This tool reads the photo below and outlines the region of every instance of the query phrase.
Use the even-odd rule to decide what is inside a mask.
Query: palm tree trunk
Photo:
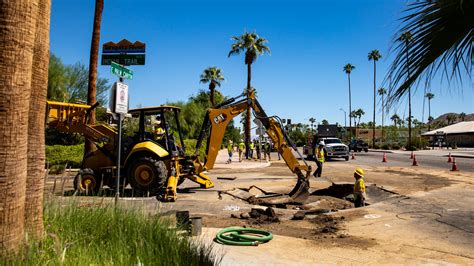
[[[36,23],[36,31],[33,61],[35,65],[32,71],[31,92],[29,107],[28,132],[28,144],[27,161],[28,159],[26,186],[25,211],[25,226],[28,233],[34,239],[40,239],[43,234],[43,223],[42,219],[43,203],[44,176],[45,156],[45,135],[44,122],[46,103],[48,80],[49,50],[50,11],[51,5],[50,0],[39,0],[39,4],[38,19]]]
[[[408,131],[409,129],[408,149],[412,150],[411,143],[412,136],[411,123],[412,118],[411,101],[411,86],[409,86],[408,90],[409,108]],[[408,42],[407,44],[406,51],[407,69],[407,79],[411,78],[410,77],[409,59],[408,50]]]
[[[429,111],[428,124],[428,131],[431,131],[431,122],[429,118],[431,117],[431,110],[430,105],[431,99],[428,99],[428,107]]]
[[[247,160],[249,155],[250,150],[251,132],[251,118],[250,105],[246,111],[245,128],[245,135],[246,155]],[[247,62],[247,75],[248,73],[247,80],[247,97],[250,97],[251,87],[251,62]]]
[[[350,120],[349,127],[350,138],[352,138],[352,119],[351,115],[350,115],[352,111],[351,108],[351,86],[350,77],[350,73],[348,73],[348,77],[349,93],[349,116]]]
[[[216,85],[215,85],[214,81],[211,81],[209,85],[210,95],[211,108],[212,107],[216,106],[215,105],[215,89]]]
[[[100,34],[101,20],[104,3],[104,0],[96,0],[95,5],[95,10],[92,36],[90,56],[89,73],[88,87],[87,104],[92,105],[96,103],[96,95],[97,75],[98,55],[100,39]],[[90,141],[86,139],[85,146],[85,154],[86,154],[94,150],[95,148],[94,144]],[[89,124],[95,124],[95,110],[90,113],[90,117]]]
[[[382,117],[382,125],[381,132],[382,142],[384,142],[384,94],[382,94],[382,115],[381,113]]]
[[[30,97],[36,21],[38,14],[38,0],[23,1],[2,1],[0,5],[0,41],[2,48],[0,52],[0,97],[0,207],[0,257],[12,256],[19,250],[24,238],[24,217],[27,168],[27,150],[29,101]]]
[[[376,103],[376,61],[374,58],[374,87],[373,92],[374,96],[373,101],[373,109],[374,107],[373,116],[373,123],[372,146],[374,149],[375,145],[375,121]]]

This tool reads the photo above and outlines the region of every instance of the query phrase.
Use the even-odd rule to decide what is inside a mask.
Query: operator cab
[[[178,113],[182,110],[179,107],[162,105],[162,106],[138,108],[136,109],[130,109],[128,113],[132,116],[131,126],[136,128],[136,120],[138,120],[138,131],[134,131],[134,136],[135,142],[149,141],[153,141],[157,143],[169,152],[173,157],[178,156],[184,156],[185,147],[180,126],[179,117]],[[179,137],[180,144],[176,145],[176,137]]]

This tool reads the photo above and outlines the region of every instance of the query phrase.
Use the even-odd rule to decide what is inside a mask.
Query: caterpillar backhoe
[[[292,199],[304,200],[308,195],[310,167],[303,159],[304,164],[300,164],[293,154],[292,149],[297,151],[292,142],[282,127],[278,117],[268,117],[255,97],[252,91],[248,97],[243,94],[230,99],[207,111],[196,146],[196,154],[189,156],[185,154],[186,148],[182,137],[179,120],[180,108],[172,106],[147,107],[129,110],[128,126],[132,125],[134,121],[138,122],[138,128],[129,136],[125,136],[122,140],[121,159],[121,185],[125,186],[129,183],[135,191],[157,194],[162,201],[175,201],[177,197],[177,187],[186,179],[196,182],[203,188],[212,188],[214,184],[205,172],[213,168],[227,126],[232,119],[250,107],[253,111],[255,117],[261,121],[275,148],[282,156],[290,170],[297,175],[297,184],[289,194]],[[118,134],[114,126],[101,124],[93,125],[88,124],[89,115],[97,105],[92,106],[86,105],[48,101],[47,116],[47,125],[65,133],[79,133],[96,144],[97,150],[84,155],[80,171],[74,181],[74,189],[88,193],[94,194],[103,186],[115,187],[117,175],[116,165]],[[206,155],[202,163],[199,158],[198,151],[206,140]],[[162,125],[164,133],[158,138],[154,132],[153,124]],[[169,124],[175,125],[175,133],[170,129]],[[176,144],[176,132],[180,143]]]

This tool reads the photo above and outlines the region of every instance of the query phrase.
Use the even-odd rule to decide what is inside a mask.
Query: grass
[[[64,169],[65,165],[71,166],[72,168],[76,168],[80,167],[83,158],[84,146],[82,143],[77,145],[46,145],[45,149],[46,155],[46,162],[49,163],[51,173],[55,173],[60,172]]]
[[[54,204],[44,207],[44,221],[46,234],[42,243],[30,242],[21,254],[14,260],[5,264],[22,265],[172,265],[214,265],[219,263],[218,258],[212,253],[211,246],[192,242],[189,237],[178,235],[176,229],[171,228],[168,221],[156,215],[149,215],[137,210],[130,210],[116,209],[111,206],[107,207],[82,207],[78,203],[63,207]]]

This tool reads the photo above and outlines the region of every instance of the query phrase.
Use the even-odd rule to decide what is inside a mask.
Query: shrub
[[[386,150],[390,150],[392,148],[390,144],[386,143],[383,143],[381,146],[382,149]]]
[[[177,230],[170,227],[170,223],[165,219],[157,215],[149,215],[142,211],[136,210],[126,210],[109,206],[93,206],[77,203],[73,203],[64,207],[54,204],[46,205],[44,211],[45,237],[41,243],[29,241],[20,256],[4,264],[23,265],[174,265],[213,265],[219,262],[217,258],[211,251],[212,246],[194,242],[185,235],[178,235]]]
[[[71,145],[67,146],[63,145],[51,145],[53,146],[46,145],[45,149],[46,155],[46,161],[50,167],[50,172],[55,173],[62,171],[64,168],[65,164],[74,168],[80,167],[83,157],[84,147],[83,143],[78,145]]]

